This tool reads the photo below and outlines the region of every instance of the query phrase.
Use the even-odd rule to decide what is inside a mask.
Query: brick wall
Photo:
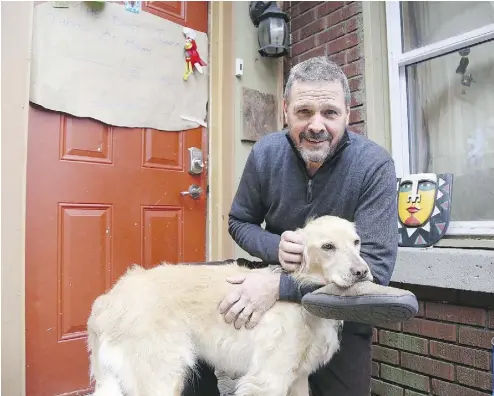
[[[363,92],[364,87],[363,74],[364,67],[362,38],[363,34],[362,23],[362,11],[361,2],[342,2],[338,1],[324,2],[302,1],[284,1],[283,8],[290,18],[289,24],[292,37],[291,51],[289,56],[285,57],[284,64],[285,82],[291,67],[296,64],[311,57],[325,55],[329,56],[334,62],[341,66],[348,79],[352,96],[351,105],[350,130],[365,134],[365,106],[363,102],[364,97]]]
[[[445,289],[405,287],[415,293],[420,301],[420,312],[415,318],[398,324],[374,329],[373,362],[373,394],[381,396],[415,396],[426,395],[449,396],[492,396],[492,349],[491,340],[494,336],[494,294],[468,293]]]

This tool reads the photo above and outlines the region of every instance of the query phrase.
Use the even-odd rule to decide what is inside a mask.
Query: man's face
[[[319,83],[295,81],[291,89],[290,96],[284,104],[284,111],[291,137],[297,146],[306,163],[322,163],[325,159],[333,154],[344,132],[349,120],[349,110],[346,106],[343,88],[340,82],[323,82]]]

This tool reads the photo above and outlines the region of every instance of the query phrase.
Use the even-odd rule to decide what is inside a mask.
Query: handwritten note
[[[204,74],[195,73],[183,82],[185,67],[182,26],[145,12],[137,14],[126,12],[123,5],[106,2],[103,11],[95,12],[82,2],[69,3],[69,8],[53,8],[49,2],[35,5],[32,58],[30,100],[48,109],[72,114],[79,117],[90,117],[115,126],[150,128],[169,131],[183,130],[198,127],[196,123],[181,118],[182,113],[201,120],[205,118],[208,94],[209,65],[203,68]],[[197,32],[198,51],[208,64],[208,42],[206,33]]]

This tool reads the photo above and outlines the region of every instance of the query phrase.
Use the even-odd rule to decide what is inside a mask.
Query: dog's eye
[[[325,250],[335,250],[335,246],[334,245],[330,243],[325,243],[327,244],[322,245],[322,249]]]
[[[360,239],[359,241],[358,239],[354,241],[354,245],[357,246],[360,244]]]

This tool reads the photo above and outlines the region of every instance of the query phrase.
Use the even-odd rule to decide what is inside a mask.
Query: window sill
[[[491,246],[482,248],[472,245],[473,240],[461,242],[468,242],[468,248],[458,246],[454,248],[448,247],[414,248],[399,248],[397,260],[392,280],[394,282],[435,287],[448,288],[481,292],[494,293],[494,250],[490,250],[494,244],[494,241],[483,240]],[[447,243],[448,239],[443,239],[442,244]],[[460,244],[460,239],[455,241]]]

